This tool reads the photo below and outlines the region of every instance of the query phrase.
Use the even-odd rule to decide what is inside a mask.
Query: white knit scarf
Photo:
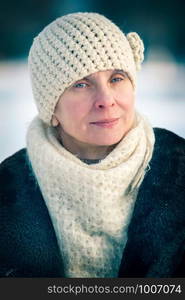
[[[27,146],[29,158],[52,220],[63,260],[66,277],[117,277],[123,252],[127,239],[127,230],[132,214],[134,205],[137,195],[138,188],[141,183],[152,155],[154,140],[153,129],[145,118],[137,114],[137,126],[128,132],[128,133],[107,157],[96,164],[90,165],[86,164],[65,149],[56,138],[56,130],[46,125],[37,118],[33,120],[28,130],[27,137]]]

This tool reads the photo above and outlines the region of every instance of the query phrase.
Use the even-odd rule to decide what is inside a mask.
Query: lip
[[[110,128],[114,126],[118,123],[119,119],[120,118],[112,118],[110,119],[104,119],[97,121],[89,123],[96,126],[98,126],[106,128]]]

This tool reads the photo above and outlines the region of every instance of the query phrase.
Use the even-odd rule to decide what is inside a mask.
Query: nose
[[[115,100],[111,91],[106,87],[102,88],[103,87],[96,89],[95,102],[95,107],[98,109],[103,109],[107,108],[112,107],[115,105]]]

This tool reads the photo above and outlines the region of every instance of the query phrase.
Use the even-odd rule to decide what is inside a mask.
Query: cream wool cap
[[[33,93],[39,113],[39,116],[45,123],[50,124],[54,110],[60,96],[66,88],[76,81],[95,72],[113,69],[117,69],[125,71],[128,75],[134,87],[136,86],[136,71],[139,70],[144,57],[143,55],[144,49],[143,43],[138,34],[133,32],[126,35],[112,22],[102,15],[95,13],[74,13],[60,17],[44,28],[42,32],[36,37],[30,50],[28,61],[32,84]]]

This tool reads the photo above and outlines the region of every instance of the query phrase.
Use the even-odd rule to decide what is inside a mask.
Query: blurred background
[[[153,126],[166,128],[185,138],[185,24],[185,0],[179,0],[174,1],[166,0],[157,0],[153,1],[143,0],[135,0],[129,1],[119,0],[115,1],[103,0],[12,0],[0,0],[0,162],[8,156],[25,146],[25,134],[31,120],[36,114],[36,110],[32,94],[27,65],[27,57],[34,37],[48,24],[56,18],[65,14],[80,11],[97,12],[103,14],[114,22],[126,33],[131,31],[135,31],[140,35],[144,42],[145,46],[145,61],[142,69],[138,77],[137,100],[137,109],[145,114],[150,120]]]

